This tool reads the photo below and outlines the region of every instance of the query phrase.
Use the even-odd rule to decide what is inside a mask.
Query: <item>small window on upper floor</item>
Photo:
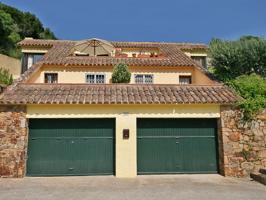
[[[43,58],[44,53],[23,53],[22,60],[22,73],[23,73],[33,65],[39,61],[39,60]]]
[[[187,76],[181,75],[183,76],[179,76],[179,84],[186,85],[187,84],[191,84],[192,82],[192,77],[188,75]]]
[[[197,62],[197,63],[205,68],[207,68],[207,58],[204,56],[191,56],[192,59]]]
[[[86,83],[95,84],[104,84],[105,82],[105,75],[103,74],[86,74]]]
[[[110,55],[106,54],[99,54],[96,56],[101,57],[108,57]]]
[[[58,74],[56,73],[46,73],[44,74],[45,78],[45,83],[58,83]]]
[[[152,84],[153,82],[153,75],[147,74],[149,75],[142,74],[139,74],[135,75],[135,83],[140,84]]]

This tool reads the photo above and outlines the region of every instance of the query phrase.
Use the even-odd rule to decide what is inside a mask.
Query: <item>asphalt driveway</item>
[[[196,199],[199,200],[204,199],[213,200],[211,199],[220,200],[262,200],[266,199],[266,187],[262,185],[247,179],[224,178],[218,175],[170,175],[168,176],[163,175],[159,176],[139,176],[135,179],[119,179],[111,176],[107,177],[60,177],[38,178],[33,178],[27,177],[23,179],[0,179],[0,200],[81,200],[85,199],[100,200],[130,200],[147,200],[151,199],[156,200],[192,200]]]

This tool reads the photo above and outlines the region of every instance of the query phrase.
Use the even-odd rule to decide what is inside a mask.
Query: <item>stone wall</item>
[[[234,110],[230,107],[221,107],[221,118],[219,121],[219,135],[218,139],[219,143],[220,173],[226,176],[232,176],[239,177],[248,176],[252,172],[257,172],[261,168],[266,168],[266,110],[254,120],[250,122],[243,122],[241,119],[241,112],[237,110]],[[28,125],[26,117],[26,108],[22,106],[0,106],[0,177],[22,177],[25,175],[26,167],[26,161],[28,138]]]
[[[257,172],[261,168],[266,168],[266,110],[259,115],[252,121],[248,122],[244,122],[241,117],[241,111],[232,109],[229,107],[221,107],[221,113],[219,142],[220,146],[219,152],[220,156],[220,169],[222,174],[226,176],[230,176],[241,177],[248,176],[252,172]]]
[[[23,177],[25,173],[26,162],[26,153],[28,136],[28,132],[26,116],[26,108],[21,106],[0,106],[0,177]]]

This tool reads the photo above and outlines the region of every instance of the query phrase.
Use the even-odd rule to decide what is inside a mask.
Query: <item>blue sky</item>
[[[71,39],[76,40],[96,37],[108,40],[129,41],[157,41],[180,42],[194,42],[207,43],[213,38],[232,39],[236,39],[243,35],[254,35],[266,37],[266,0],[129,0],[46,0],[0,0],[1,2],[15,7],[24,11],[30,11],[40,18],[45,27],[51,28],[59,39]]]

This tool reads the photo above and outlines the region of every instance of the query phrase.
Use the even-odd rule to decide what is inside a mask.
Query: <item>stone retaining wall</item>
[[[239,177],[248,176],[252,172],[257,172],[261,168],[266,168],[266,110],[254,120],[249,122],[244,122],[241,118],[241,112],[238,110],[234,110],[229,107],[222,107],[221,111],[220,130],[219,143],[224,145],[219,145],[220,147],[219,151],[220,155],[220,167],[221,173],[227,176],[232,176]]]
[[[0,106],[0,177],[23,177],[25,173],[26,162],[26,153],[28,136],[28,132],[26,116],[26,108],[21,106]]]

